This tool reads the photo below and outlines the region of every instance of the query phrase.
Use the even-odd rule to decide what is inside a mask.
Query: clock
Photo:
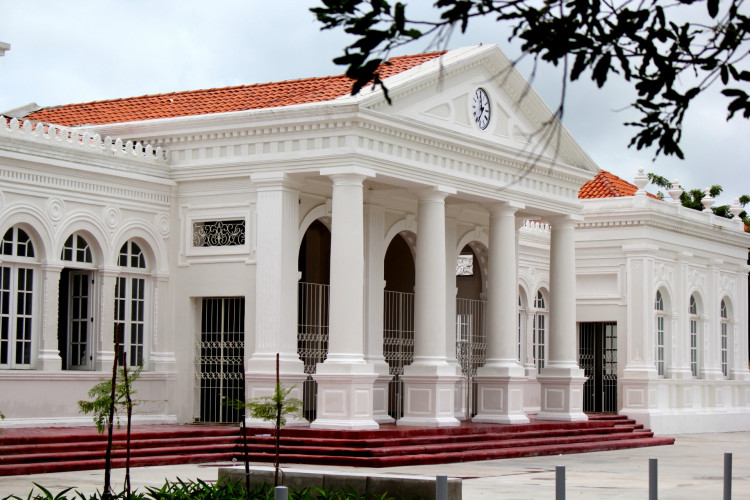
[[[491,107],[488,95],[483,88],[477,88],[474,93],[472,106],[474,121],[480,129],[485,130],[489,125],[491,114]]]

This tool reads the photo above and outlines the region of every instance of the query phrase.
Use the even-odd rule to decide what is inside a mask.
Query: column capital
[[[293,180],[286,172],[258,172],[250,175],[250,179],[257,189],[263,191],[283,189],[299,190],[300,186],[299,182]]]
[[[584,220],[583,216],[579,214],[561,214],[544,218],[550,223],[551,228],[557,227],[568,226],[574,226],[578,223]]]
[[[457,194],[457,190],[451,187],[438,185],[439,186],[435,186],[423,189],[417,191],[419,201],[444,201],[448,196]]]
[[[45,263],[41,265],[41,269],[46,273],[58,272],[59,273],[63,270],[65,266],[63,263],[55,262],[53,263]]]
[[[329,167],[320,170],[320,175],[329,177],[337,184],[345,184],[356,183],[360,184],[367,178],[373,178],[377,175],[374,170],[362,167]]]
[[[506,201],[495,201],[483,204],[484,208],[492,215],[514,214],[519,210],[525,209],[525,204],[514,201],[508,200]]]

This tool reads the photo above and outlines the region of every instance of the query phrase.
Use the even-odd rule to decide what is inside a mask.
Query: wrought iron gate
[[[588,378],[584,385],[584,412],[617,412],[617,326],[615,322],[579,323],[579,364]]]
[[[388,411],[390,416],[395,419],[403,417],[403,382],[401,378],[405,366],[412,363],[414,355],[414,293],[390,291],[386,290],[384,294],[384,315],[383,352],[385,359],[389,366],[389,374],[393,376],[388,389]]]
[[[195,371],[196,383],[200,392],[200,421],[214,423],[236,423],[242,418],[243,412],[225,405],[226,400],[245,400],[244,375],[244,326],[245,304],[244,298],[203,298],[201,305],[201,327],[196,344],[196,367]]]
[[[304,368],[307,378],[303,385],[303,407],[304,415],[307,420],[312,421],[316,418],[317,385],[312,376],[315,372],[317,363],[325,361],[328,352],[329,324],[329,294],[330,286],[325,284],[299,282],[298,289],[298,316],[297,345],[298,355],[304,364]]]
[[[486,361],[486,348],[487,350],[485,323],[485,307],[486,301],[480,300],[456,298],[456,353],[465,381],[466,408],[468,413],[467,418],[473,417],[477,413],[476,386],[474,379],[478,367],[482,366]]]

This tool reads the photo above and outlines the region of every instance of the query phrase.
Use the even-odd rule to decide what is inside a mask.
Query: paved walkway
[[[658,458],[659,500],[721,499],[723,490],[723,453],[733,453],[733,499],[750,499],[750,432],[676,436],[676,445],[605,452],[446,464],[373,469],[293,465],[297,468],[324,470],[348,470],[398,474],[422,474],[432,476],[439,474],[463,478],[463,500],[487,499],[542,500],[555,498],[555,465],[566,466],[567,499],[648,499],[648,458]],[[69,486],[88,495],[100,489],[103,481],[103,471],[98,470],[22,476],[0,477],[0,500],[12,494],[25,499],[34,482],[55,493]],[[159,487],[168,479],[215,481],[217,477],[217,466],[230,464],[203,464],[137,468],[130,471],[133,488],[143,489],[147,486]],[[122,487],[124,470],[118,469],[113,472],[113,482],[118,489]]]

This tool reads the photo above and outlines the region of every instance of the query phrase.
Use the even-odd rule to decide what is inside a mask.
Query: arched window
[[[720,307],[720,344],[721,366],[722,373],[725,377],[729,377],[728,343],[729,339],[729,317],[727,305],[725,300],[721,300]]]
[[[698,307],[695,295],[691,295],[689,305],[689,326],[690,330],[689,334],[690,342],[690,366],[693,377],[698,377],[699,371],[699,326]]]
[[[657,290],[654,309],[656,313],[656,362],[657,372],[660,377],[666,377],[666,372],[665,339],[666,335],[665,330],[666,316],[664,312],[664,300],[660,291]]]
[[[115,289],[115,304],[114,327],[116,341],[119,345],[119,363],[123,365],[126,357],[129,366],[143,366],[144,356],[146,313],[145,309],[146,287],[147,282],[145,257],[140,247],[134,241],[128,241],[122,247],[119,254],[118,263],[121,269],[121,275],[117,277]]]
[[[25,231],[16,227],[8,229],[2,239],[0,251],[3,256],[0,268],[0,368],[31,368],[33,333],[32,326],[34,273],[36,261],[33,243]]]
[[[86,240],[80,235],[71,234],[64,244],[61,256],[61,260],[82,263],[92,263],[93,261],[91,250]]]
[[[533,347],[534,361],[537,367],[537,370],[541,370],[545,364],[545,343],[547,310],[546,301],[540,289],[534,299],[534,307],[536,311],[534,316],[533,335]]]
[[[517,334],[517,359],[520,363],[521,359],[522,349],[522,335],[523,327],[522,329],[523,320],[524,316],[522,303],[520,295],[518,297]]]

